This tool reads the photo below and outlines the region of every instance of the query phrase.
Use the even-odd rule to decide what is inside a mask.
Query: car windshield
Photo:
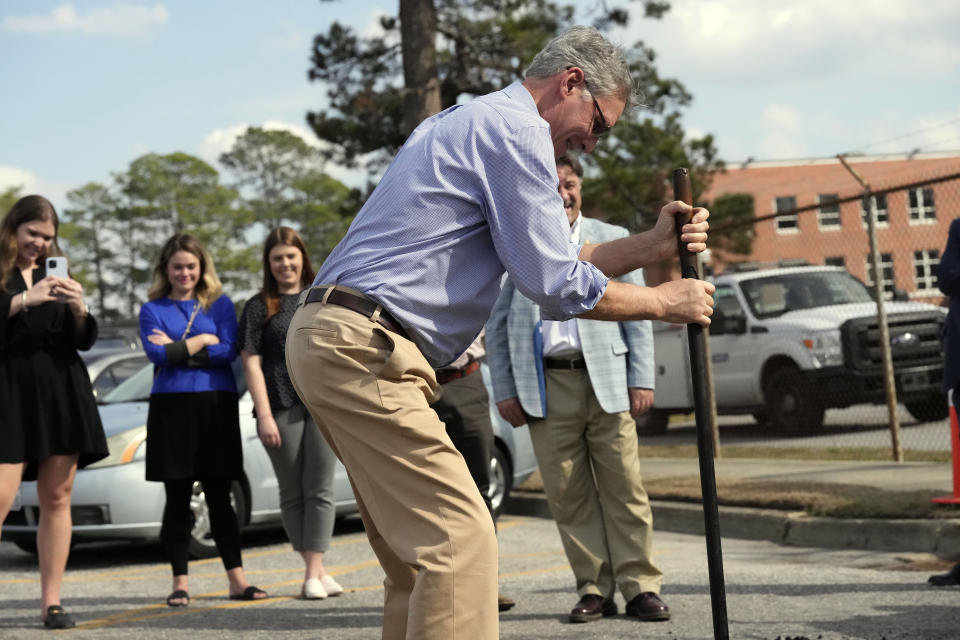
[[[873,299],[865,285],[845,271],[812,271],[814,272],[794,273],[748,279],[740,282],[741,289],[756,318],[767,318],[779,316],[790,311],[853,303],[873,302]]]
[[[100,399],[100,404],[109,404],[113,403],[147,401],[150,395],[153,381],[153,363],[146,365],[138,371],[129,377]]]
[[[154,375],[154,365],[150,363],[128,378],[103,397],[99,403],[105,404],[148,401],[151,393]],[[246,392],[246,385],[240,358],[236,358],[232,364],[232,371],[235,377],[239,396]]]

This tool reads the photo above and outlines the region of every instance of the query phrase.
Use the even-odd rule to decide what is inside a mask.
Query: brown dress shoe
[[[583,623],[595,621],[601,618],[616,615],[618,611],[616,603],[611,598],[607,598],[594,594],[587,594],[582,597],[570,614],[569,621],[573,623]]]
[[[501,612],[506,611],[514,607],[516,603],[513,599],[498,592],[498,610]]]
[[[663,621],[671,619],[668,606],[659,598],[658,594],[651,592],[645,592],[640,594],[626,604],[626,615],[637,617],[640,621]]]

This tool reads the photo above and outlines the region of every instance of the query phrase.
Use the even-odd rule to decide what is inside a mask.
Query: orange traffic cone
[[[958,422],[958,416],[956,407],[954,403],[953,390],[948,391],[948,401],[951,436],[952,459],[953,469],[953,495],[934,498],[931,500],[935,503],[944,504],[960,504],[960,422]]]

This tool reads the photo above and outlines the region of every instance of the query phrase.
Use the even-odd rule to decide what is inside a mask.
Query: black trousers
[[[190,506],[194,479],[164,480],[166,499],[160,537],[175,576],[188,574],[189,545],[194,519]],[[209,510],[211,532],[225,569],[229,570],[242,566],[239,528],[235,512],[230,502],[230,489],[232,481],[226,478],[206,478],[201,480]]]
[[[442,385],[443,392],[441,400],[433,406],[444,423],[448,434],[457,450],[461,453],[489,511],[493,515],[492,507],[488,493],[490,485],[490,467],[493,445],[493,431],[489,413],[489,397],[482,380],[482,375],[479,370],[466,376],[453,380]]]

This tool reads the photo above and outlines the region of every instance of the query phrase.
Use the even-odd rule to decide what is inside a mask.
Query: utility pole
[[[879,329],[879,335],[884,373],[884,384],[887,402],[893,457],[896,462],[903,462],[903,453],[900,438],[900,426],[897,411],[897,399],[888,326],[884,300],[879,250],[876,232],[876,210],[870,186],[848,163],[842,153],[836,156],[842,164],[861,185],[864,189],[863,196],[868,213],[868,233],[870,241],[871,259]]]

